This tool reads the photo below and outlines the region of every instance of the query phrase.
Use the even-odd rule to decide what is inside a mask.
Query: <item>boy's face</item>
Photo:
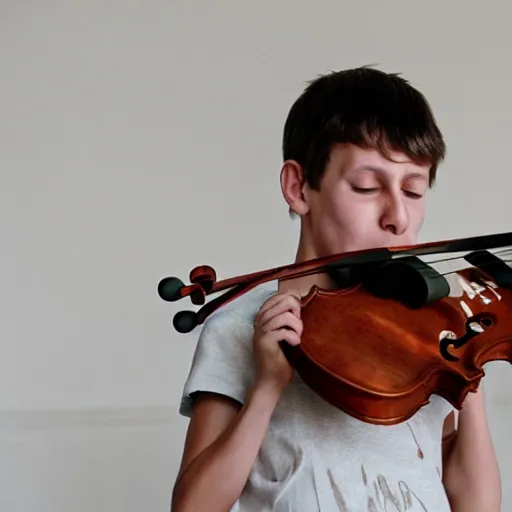
[[[333,148],[319,191],[312,190],[307,186],[303,188],[304,206],[306,213],[303,217],[304,227],[307,231],[307,237],[312,245],[311,257],[323,256],[336,253],[386,246],[408,245],[417,243],[417,237],[425,216],[425,196],[428,189],[430,165],[419,165],[410,161],[404,154],[396,153],[391,155],[394,161],[388,160],[376,151],[363,149],[352,145],[338,145]]]

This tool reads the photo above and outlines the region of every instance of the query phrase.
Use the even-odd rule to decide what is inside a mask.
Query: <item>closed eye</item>
[[[421,194],[416,193],[409,191],[405,190],[403,191],[406,196],[413,199],[420,199],[424,196]]]
[[[373,187],[369,188],[352,186],[353,191],[354,191],[360,194],[369,194],[374,193],[379,191],[379,187]],[[421,194],[406,190],[403,190],[404,195],[412,199],[418,200],[422,198],[424,194]]]
[[[352,186],[352,188],[355,192],[363,194],[367,194],[375,192],[379,190],[379,188],[367,188]]]

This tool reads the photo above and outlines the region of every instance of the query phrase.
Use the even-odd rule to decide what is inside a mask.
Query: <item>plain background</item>
[[[179,335],[172,328],[172,315],[190,301],[171,306],[157,298],[156,287],[162,277],[176,274],[186,281],[193,266],[210,263],[223,278],[292,262],[298,226],[290,220],[279,187],[281,129],[289,108],[308,80],[330,70],[375,63],[386,71],[400,72],[428,96],[447,139],[449,153],[432,196],[422,241],[503,232],[511,229],[510,121],[512,112],[510,59],[512,3],[501,1],[274,2],[118,0],[47,0],[36,2],[4,0],[0,4],[0,145],[2,242],[2,304],[0,378],[0,512],[83,512],[161,512],[169,510],[169,497],[179,463],[186,423],[177,413],[182,387],[189,370],[197,334]],[[485,382],[490,422],[502,472],[505,511],[512,511],[512,450],[505,440],[512,427],[512,372],[507,364],[490,364]]]

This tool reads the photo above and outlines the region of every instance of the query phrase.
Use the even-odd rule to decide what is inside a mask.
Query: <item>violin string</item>
[[[431,279],[435,279],[440,278],[447,275],[456,274],[467,269],[473,267],[471,264],[469,268],[467,265],[462,268],[455,270],[451,270],[443,273],[439,273],[437,276],[433,276]],[[433,263],[441,263],[450,260],[465,259],[460,256],[459,257],[447,258],[439,260],[432,262],[426,262],[428,266]],[[494,255],[501,254],[512,254],[512,248],[496,251],[495,253],[491,253]],[[506,259],[500,258],[501,261],[505,263],[512,263],[512,259]],[[483,268],[489,265],[491,265],[494,263],[482,263],[478,268]],[[213,301],[220,299],[225,296],[229,295],[229,291],[222,295]],[[236,290],[236,287],[231,289],[231,291]],[[217,307],[221,305],[223,301],[220,302]],[[203,308],[207,307],[206,304]],[[512,265],[511,268],[512,271]]]
[[[428,265],[450,261],[462,260],[466,261],[464,256],[457,256],[447,257],[425,262]],[[497,250],[493,252],[489,251],[492,255],[505,255],[512,254],[512,246],[508,246],[508,247]],[[437,276],[433,276],[436,278],[460,272],[468,268],[467,261],[466,265],[462,268],[441,273]],[[244,286],[240,285],[234,285],[236,286],[230,290],[233,291],[242,286],[239,292],[243,293]],[[512,263],[512,260],[500,258],[502,262]],[[483,267],[488,265],[484,263],[479,266]],[[397,260],[401,259],[404,256],[398,256]],[[462,252],[466,252],[467,255],[469,251],[459,251]],[[351,266],[350,264],[346,266]]]
[[[454,270],[450,270],[445,272],[441,272],[439,276],[440,277],[451,274],[460,272],[468,268],[468,262],[466,262],[462,256],[457,257],[447,258],[432,261],[426,261],[425,263],[430,266],[437,263],[443,263],[448,261],[452,261],[463,260],[466,264],[462,267]],[[500,254],[506,254],[504,255],[512,254],[512,250],[506,250],[504,251],[496,252],[495,255]],[[504,258],[500,258],[501,261],[505,263],[512,263],[512,260]],[[492,264],[490,263],[482,263],[479,267],[485,267]],[[470,263],[469,268],[474,267]]]
[[[444,272],[440,272],[439,275],[433,277],[433,279],[440,278],[449,275],[458,273],[469,268],[475,267],[471,265],[468,268],[467,261],[464,267],[458,269],[454,269]],[[430,266],[436,263],[441,263],[449,261],[463,260],[465,261],[463,256],[454,256],[431,261],[426,261],[425,263]],[[507,249],[502,249],[490,254],[497,255],[507,255],[512,254],[512,248],[505,248]],[[501,261],[505,263],[512,263],[512,259],[504,258],[500,258]],[[482,268],[494,264],[492,263],[483,263],[478,267]]]
[[[450,257],[446,257],[435,260],[429,261],[428,264],[442,263],[442,262],[460,260],[464,259],[464,256],[454,256]],[[505,255],[512,254],[512,248],[508,248],[506,249],[502,249],[490,254],[499,255]]]
[[[439,278],[448,275],[455,274],[462,271],[467,269],[469,267],[465,267],[460,269],[452,270],[445,272],[441,273],[437,276],[434,277]],[[484,267],[492,265],[494,263],[483,263],[476,268],[484,268]],[[502,259],[501,257],[501,261],[505,263],[512,263],[512,259]],[[511,270],[512,272],[512,268],[511,266]]]

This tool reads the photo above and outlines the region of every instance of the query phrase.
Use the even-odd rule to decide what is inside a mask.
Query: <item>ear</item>
[[[303,181],[303,174],[301,165],[297,162],[293,160],[288,160],[284,162],[281,170],[280,179],[281,187],[283,195],[291,211],[300,216],[304,215],[309,212],[309,207],[304,192],[305,183]]]

